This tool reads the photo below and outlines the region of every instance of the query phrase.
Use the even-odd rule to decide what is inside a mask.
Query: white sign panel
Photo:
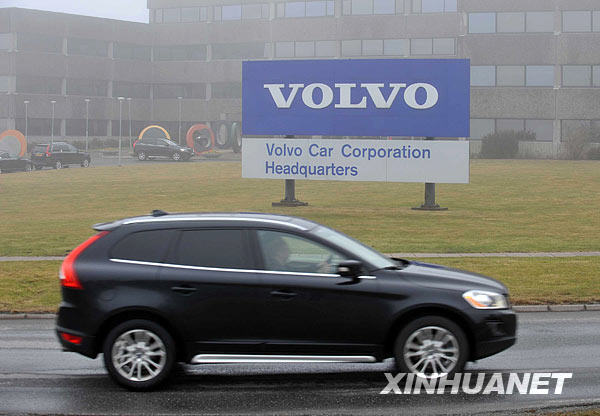
[[[469,183],[469,145],[468,141],[444,140],[341,140],[307,139],[244,138],[242,150],[242,177],[249,178],[324,180],[359,181],[416,182],[443,183]]]

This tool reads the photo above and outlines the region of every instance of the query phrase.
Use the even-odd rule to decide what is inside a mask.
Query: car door
[[[351,258],[336,249],[301,235],[271,230],[256,230],[254,237],[262,263],[261,294],[264,300],[261,306],[261,328],[264,332],[263,336],[267,341],[267,350],[272,353],[290,354],[295,353],[337,355],[372,352],[377,349],[380,326],[387,312],[385,303],[380,301],[377,280],[373,278],[345,278],[337,275],[337,263]]]
[[[159,139],[158,142],[159,143],[158,147],[160,156],[166,157],[170,157],[173,152],[173,150],[169,141],[165,139]]]
[[[169,298],[168,306],[174,319],[185,327],[185,336],[195,353],[221,352],[251,352],[260,347],[261,342],[256,331],[258,321],[256,312],[261,302],[257,287],[259,281],[255,269],[255,260],[251,253],[246,230],[230,228],[201,229],[181,230],[166,265],[161,268],[160,279]]]
[[[81,162],[81,156],[77,148],[70,144],[65,144],[66,149],[66,153],[67,159],[69,164],[80,164]]]

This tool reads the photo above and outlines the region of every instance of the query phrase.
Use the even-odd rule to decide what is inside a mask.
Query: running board
[[[191,364],[215,364],[238,363],[372,363],[377,361],[374,356],[329,356],[307,355],[250,355],[228,354],[201,354],[193,357]]]

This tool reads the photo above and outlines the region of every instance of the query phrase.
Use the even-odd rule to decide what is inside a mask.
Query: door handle
[[[184,295],[189,295],[197,291],[197,289],[193,287],[185,285],[183,286],[177,286],[171,287],[171,291],[172,290],[177,293]]]
[[[271,296],[277,297],[285,299],[291,299],[297,296],[297,293],[287,291],[283,291],[275,290],[271,292],[270,291]]]

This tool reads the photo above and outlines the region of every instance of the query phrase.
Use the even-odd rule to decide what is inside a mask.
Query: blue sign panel
[[[242,127],[244,135],[322,135],[469,137],[470,83],[470,62],[462,59],[442,60],[387,59],[383,60],[319,60],[259,61],[243,62],[242,103],[243,120]]]

